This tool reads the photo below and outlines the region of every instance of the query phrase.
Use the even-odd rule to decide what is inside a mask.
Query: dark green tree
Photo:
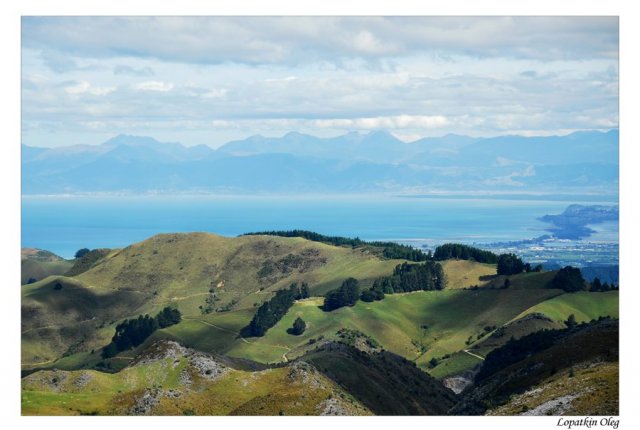
[[[602,285],[601,280],[597,277],[596,277],[591,284],[591,289],[589,290],[597,292],[602,291]]]
[[[525,266],[522,260],[514,254],[502,254],[498,256],[497,267],[497,275],[512,275],[517,274],[523,272]]]
[[[292,327],[288,330],[289,334],[296,335],[296,336],[300,335],[305,331],[306,327],[306,323],[299,316],[294,322]]]
[[[574,328],[577,324],[576,319],[574,314],[570,314],[568,318],[565,322],[565,324],[569,329]]]
[[[549,284],[549,288],[561,289],[567,292],[574,292],[586,290],[586,282],[582,276],[580,269],[569,266],[566,266],[558,271],[558,272],[554,277]]]
[[[166,307],[160,311],[156,317],[159,328],[163,328],[171,326],[177,324],[181,321],[181,314],[179,310],[174,308]]]
[[[359,298],[360,294],[358,282],[355,278],[347,278],[338,289],[332,290],[325,294],[325,299],[323,307],[324,311],[330,311],[346,306],[354,306]]]

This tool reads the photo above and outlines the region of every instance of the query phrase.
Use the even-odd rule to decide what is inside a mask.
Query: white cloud
[[[65,87],[65,92],[70,95],[77,95],[86,93],[98,96],[104,96],[112,92],[117,88],[113,87],[96,87],[92,86],[89,82],[85,81],[81,81],[69,86]]]
[[[617,18],[610,18],[406,17],[320,17],[112,18],[23,18],[22,35],[22,118],[25,142],[38,131],[46,142],[48,129],[75,131],[79,125],[100,124],[100,129],[138,133],[179,136],[187,126],[219,143],[225,137],[241,138],[253,134],[282,135],[292,130],[324,136],[341,134],[345,131],[385,129],[406,140],[452,133],[476,136],[564,134],[578,129],[606,129],[618,126],[618,103]]]
[[[399,116],[372,117],[345,119],[323,119],[312,121],[316,127],[329,128],[358,129],[364,130],[385,129],[397,129],[414,128],[423,129],[440,128],[448,124],[447,118],[440,115],[431,116],[415,115],[397,115]]]
[[[171,91],[174,87],[174,83],[168,83],[160,81],[147,81],[139,83],[133,85],[133,88],[138,91],[151,91],[166,92]]]

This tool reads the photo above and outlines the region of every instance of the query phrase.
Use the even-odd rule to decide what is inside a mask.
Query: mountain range
[[[215,150],[205,145],[187,147],[178,143],[160,142],[150,137],[119,135],[99,145],[79,145],[51,148],[22,145],[22,194],[63,194],[105,192],[134,193],[162,192],[259,193],[317,193],[383,192],[417,194],[421,193],[474,191],[502,193],[598,193],[617,195],[619,169],[618,150],[619,132],[615,129],[607,132],[585,131],[562,136],[533,137],[509,136],[478,138],[450,134],[442,137],[421,139],[407,144],[384,130],[363,134],[355,132],[332,138],[321,138],[294,132],[276,138],[257,135],[246,139],[228,142]]]

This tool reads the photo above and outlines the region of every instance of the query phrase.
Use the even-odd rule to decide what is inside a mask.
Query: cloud
[[[155,72],[151,67],[146,67],[136,68],[125,65],[117,64],[113,69],[113,75],[122,75],[142,77],[150,76],[154,76]]]
[[[321,61],[337,64],[348,58],[360,58],[372,61],[418,54],[446,58],[456,56],[529,58],[546,60],[618,58],[618,19],[614,17],[308,17],[24,17],[21,36],[25,46],[45,50],[53,49],[82,57],[112,57],[125,55],[142,58],[156,58],[161,60],[202,64],[217,64],[228,62],[255,64],[296,64]]]
[[[70,95],[78,95],[87,93],[88,94],[99,96],[103,96],[107,95],[112,92],[117,88],[113,87],[98,87],[92,86],[89,82],[85,81],[80,81],[64,88],[65,92]]]
[[[434,116],[424,116],[401,115],[397,116],[360,118],[338,119],[323,119],[313,121],[313,125],[322,128],[355,129],[365,130],[386,129],[394,129],[417,128],[422,129],[439,128],[448,124],[448,120],[443,116],[438,115]]]
[[[160,81],[147,81],[132,85],[136,91],[149,91],[166,92],[171,91],[174,87],[174,83],[168,83]]]
[[[293,130],[318,135],[336,135],[349,130],[387,130],[407,140],[450,133],[476,136],[565,134],[578,129],[606,129],[618,126],[618,19],[613,17],[196,17],[26,17],[22,26],[22,122],[26,142],[39,131],[40,143],[48,139],[47,130],[109,130],[151,134],[161,139],[170,130],[174,140],[185,130],[194,130],[217,141],[256,134],[281,135]]]

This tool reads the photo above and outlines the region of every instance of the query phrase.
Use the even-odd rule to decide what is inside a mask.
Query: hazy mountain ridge
[[[22,145],[22,194],[49,194],[103,192],[229,192],[238,193],[355,192],[400,192],[457,191],[522,192],[597,191],[611,193],[618,183],[618,130],[606,132],[578,132],[565,136],[535,137],[507,136],[484,138],[449,135],[406,143],[383,131],[366,134],[352,133],[332,138],[323,138],[292,132],[278,138],[255,136],[225,144],[216,150],[204,145],[186,147],[178,143],[163,143],[149,137],[119,135],[97,146],[81,145],[48,149]]]

